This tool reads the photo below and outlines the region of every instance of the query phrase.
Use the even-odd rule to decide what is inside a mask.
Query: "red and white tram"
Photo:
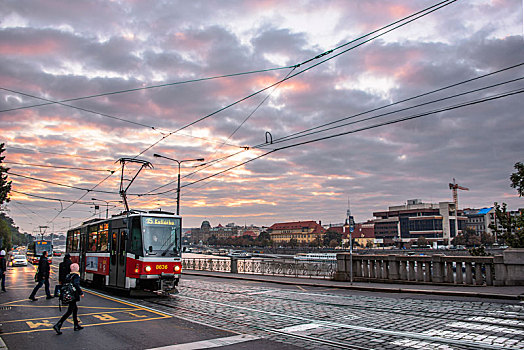
[[[166,294],[174,293],[179,281],[182,268],[181,255],[181,217],[168,212],[156,211],[143,212],[139,211],[132,211],[107,219],[95,219],[85,222],[81,226],[68,230],[67,237],[66,250],[71,256],[71,261],[79,263],[81,280],[90,284],[134,291],[135,290]]]

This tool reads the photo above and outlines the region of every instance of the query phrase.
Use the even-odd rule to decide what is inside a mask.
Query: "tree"
[[[10,250],[11,246],[11,231],[6,221],[2,219],[0,219],[0,249]]]
[[[498,225],[491,224],[490,228],[496,232],[499,237],[502,237],[504,243],[511,247],[518,248],[524,248],[524,210],[522,210],[516,215],[512,215],[508,212],[506,203],[502,203],[502,207],[498,203],[494,203],[496,217]]]
[[[419,236],[421,237],[418,237],[417,241],[417,245],[420,247],[424,247],[428,245],[428,240],[423,236]]]
[[[481,237],[477,235],[475,231],[472,229],[468,227],[463,232],[463,233],[457,236],[452,239],[452,244],[455,245],[478,246],[481,244]]]
[[[326,246],[331,246],[331,243],[334,239],[337,243],[336,247],[337,246],[340,246],[342,241],[342,235],[339,233],[335,231],[328,230],[325,234],[323,240],[323,245]]]
[[[517,171],[510,176],[511,183],[511,187],[516,188],[520,198],[524,195],[524,164],[520,162],[516,162],[518,163],[515,163],[514,167]]]
[[[10,168],[3,167],[2,164],[5,157],[1,155],[5,151],[4,144],[5,143],[1,143],[0,146],[0,205],[1,205],[5,202],[9,202],[10,200],[8,196],[11,189],[11,181],[7,181],[7,172]]]

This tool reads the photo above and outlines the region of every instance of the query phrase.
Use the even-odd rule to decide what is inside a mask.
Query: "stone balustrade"
[[[379,255],[355,255],[351,257],[349,253],[337,254],[337,270],[334,276],[334,280],[345,281],[350,281],[350,261],[353,265],[353,281],[408,283],[424,283],[470,285],[524,285],[524,249],[507,249],[501,256],[488,257],[446,256],[438,254],[431,256]]]

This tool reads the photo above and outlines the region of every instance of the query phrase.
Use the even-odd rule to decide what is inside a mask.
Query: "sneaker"
[[[74,331],[78,331],[83,329],[85,327],[83,327],[79,325],[78,325],[74,327]]]
[[[47,296],[46,299],[52,299],[55,297],[53,296],[49,295],[51,296]]]
[[[39,299],[34,297],[29,297],[29,300],[33,301],[37,301]]]

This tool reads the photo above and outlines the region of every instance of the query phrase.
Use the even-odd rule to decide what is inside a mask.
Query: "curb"
[[[405,288],[393,288],[375,287],[348,285],[335,285],[325,284],[303,281],[298,282],[290,280],[289,281],[257,278],[248,276],[232,276],[212,274],[193,271],[189,272],[185,269],[184,274],[197,276],[201,276],[232,279],[264,282],[281,284],[286,285],[300,285],[316,287],[331,288],[354,290],[373,292],[396,293],[405,293],[431,295],[453,296],[460,297],[469,297],[489,299],[520,300],[524,300],[524,294],[518,295],[475,292],[460,291],[442,290],[419,289]]]

